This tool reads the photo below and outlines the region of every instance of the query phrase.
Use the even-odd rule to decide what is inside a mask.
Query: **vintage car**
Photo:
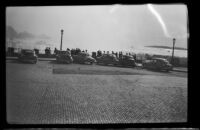
[[[80,52],[76,55],[72,55],[74,61],[72,62],[76,63],[87,64],[91,64],[96,63],[96,60],[87,53],[85,52]]]
[[[102,64],[107,65],[111,64],[114,65],[118,65],[119,63],[119,61],[117,57],[115,56],[117,55],[111,54],[103,54],[102,56],[98,57],[97,58],[97,64]]]
[[[65,51],[57,51],[56,56],[56,61],[59,63],[68,63],[68,64],[73,62],[73,59],[70,53],[71,52]]]
[[[143,68],[157,70],[164,70],[168,72],[169,71],[173,69],[172,65],[165,59],[163,58],[154,58],[151,60],[146,60],[143,64]]]
[[[37,63],[37,55],[36,55],[34,50],[28,49],[22,49],[20,55],[19,53],[18,60],[21,62],[29,62],[35,64]]]
[[[123,66],[128,66],[135,67],[136,65],[136,63],[133,57],[134,56],[123,55],[119,60],[119,64]]]

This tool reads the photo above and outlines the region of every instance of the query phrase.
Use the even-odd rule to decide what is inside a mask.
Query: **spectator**
[[[134,58],[136,62],[136,54],[134,54]]]
[[[102,56],[102,51],[98,50],[97,54],[97,58],[98,57]]]
[[[96,52],[92,52],[92,57],[95,58],[96,58]]]
[[[77,47],[76,54],[76,55],[80,53],[82,51],[78,48]]]
[[[70,51],[69,47],[68,49],[67,47],[67,51]]]
[[[72,47],[71,51],[71,55],[74,55],[74,49]]]
[[[57,54],[57,48],[54,49],[54,54]]]
[[[50,48],[48,47],[46,47],[45,52],[46,55],[50,55],[51,51],[50,53]]]
[[[69,48],[67,48],[66,53],[70,55],[71,55],[71,52]]]
[[[116,52],[115,54],[118,59],[118,53]]]
[[[101,56],[100,55],[100,50],[98,50],[97,53],[97,57]]]
[[[122,52],[119,52],[119,58],[122,59]]]
[[[39,49],[34,49],[36,55],[39,55]]]

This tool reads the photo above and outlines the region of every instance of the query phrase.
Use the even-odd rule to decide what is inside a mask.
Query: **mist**
[[[112,50],[116,51],[121,50],[129,50],[131,47],[136,48],[142,46],[155,45],[159,45],[172,46],[172,39],[176,37],[176,47],[182,47],[187,48],[187,38],[188,34],[187,29],[187,6],[179,4],[175,5],[153,5],[154,9],[158,12],[162,19],[170,36],[171,37],[166,36],[164,31],[158,20],[152,13],[149,9],[147,5],[116,5],[109,5],[87,6],[54,6],[50,7],[46,6],[42,7],[6,7],[6,25],[14,28],[17,33],[23,32],[27,32],[37,36],[42,35],[47,37],[50,39],[43,39],[43,42],[49,44],[53,47],[60,48],[61,34],[61,29],[65,30],[64,31],[63,38],[63,48],[78,48],[90,50],[94,50],[95,51],[99,49],[104,50]],[[35,42],[27,43],[28,44],[35,44],[34,47],[37,47],[38,43],[42,37],[35,39]],[[15,39],[20,39],[19,37]]]

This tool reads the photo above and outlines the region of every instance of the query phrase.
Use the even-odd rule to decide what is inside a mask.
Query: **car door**
[[[162,69],[163,65],[163,64],[161,60],[156,60],[156,66],[155,64],[156,68],[157,69]]]
[[[157,67],[157,60],[154,59],[150,62],[149,67],[149,68],[156,69]]]
[[[111,62],[111,60],[109,56],[105,56],[104,61],[105,64],[110,64]]]

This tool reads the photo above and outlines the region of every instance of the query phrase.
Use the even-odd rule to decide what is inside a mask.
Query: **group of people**
[[[73,47],[71,50],[68,48],[66,50],[69,54],[74,55],[76,55],[80,53],[81,52],[86,52],[87,54],[87,50],[82,50],[78,48],[74,49]],[[56,47],[54,50],[54,54],[57,54],[58,49]]]
[[[132,56],[133,56],[135,60],[136,58],[136,54],[126,53],[125,55],[122,51],[116,52],[112,51],[111,54],[114,55],[118,58],[122,58],[123,55]],[[110,53],[111,52],[107,51],[108,52],[104,51],[103,52],[99,50],[96,52],[98,53],[94,52],[92,54],[93,57],[98,57],[103,55],[104,54],[110,54]]]
[[[99,50],[96,52],[92,52],[92,57],[94,58],[102,56],[103,54],[112,54],[116,56],[118,58],[122,58],[123,55],[132,56],[133,56],[135,60],[136,58],[136,54],[126,53],[125,55],[121,50],[120,52],[116,52],[112,51],[111,53],[108,51],[106,51],[108,52]],[[73,48],[71,49],[67,48],[66,50],[69,54],[74,55],[76,55],[80,53],[81,52],[89,53],[88,52],[87,50],[82,50],[78,48]],[[57,54],[57,50],[58,52],[57,48],[55,48],[54,53],[55,54]]]

